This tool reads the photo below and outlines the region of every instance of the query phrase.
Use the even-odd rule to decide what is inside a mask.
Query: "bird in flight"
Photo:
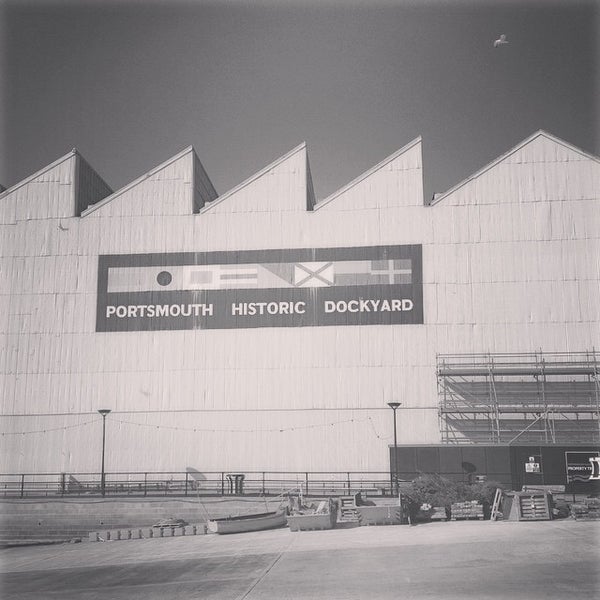
[[[509,43],[506,38],[506,36],[505,34],[501,34],[499,38],[493,42],[493,46],[496,47],[500,47],[498,46],[504,45]]]

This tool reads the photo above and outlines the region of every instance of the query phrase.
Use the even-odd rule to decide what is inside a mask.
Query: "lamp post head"
[[[389,402],[388,405],[391,408],[395,411],[401,404],[402,403],[396,402]]]
[[[110,410],[112,409],[99,409],[97,412],[102,415],[103,418],[112,411]]]

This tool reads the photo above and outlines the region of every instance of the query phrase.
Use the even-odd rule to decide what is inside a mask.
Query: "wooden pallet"
[[[520,507],[520,520],[547,520],[551,519],[549,500],[547,494],[531,494],[531,495],[519,497]]]
[[[500,507],[503,496],[503,491],[501,488],[497,488],[495,494],[493,502],[490,516],[490,520],[495,521],[499,519],[501,514],[500,511]]]
[[[340,522],[358,522],[359,518],[357,509],[356,500],[355,496],[341,496],[340,501],[339,508]]]
[[[510,492],[507,496],[504,506],[505,511],[504,518],[511,521],[552,520],[552,513],[550,503],[550,494],[543,492],[536,493],[532,492]]]

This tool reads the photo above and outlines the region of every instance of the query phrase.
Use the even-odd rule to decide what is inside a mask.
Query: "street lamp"
[[[395,491],[395,495],[398,495],[398,468],[397,445],[397,432],[396,415],[396,411],[401,404],[402,403],[396,402],[389,402],[388,405],[393,411],[394,429],[394,471],[395,479],[392,475],[391,468],[390,464],[390,475],[392,479],[392,487]],[[395,480],[395,486],[394,483],[394,478]]]
[[[102,416],[103,420],[102,448],[101,478],[101,494],[104,498],[105,494],[105,432],[106,416],[112,411],[109,409],[99,409],[98,412]]]

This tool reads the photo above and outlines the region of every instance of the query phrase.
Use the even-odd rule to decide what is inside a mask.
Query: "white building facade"
[[[423,200],[421,142],[418,138],[323,201],[314,198],[306,146],[302,144],[226,194],[219,197],[191,147],[114,193],[75,150],[0,195],[0,375],[3,472],[98,472],[102,421],[97,409],[111,409],[106,422],[106,464],[109,471],[182,470],[189,466],[204,471],[387,471],[392,430],[391,400],[403,403],[397,415],[399,444],[439,444],[437,354],[560,352],[585,352],[600,348],[600,160],[541,130],[430,204]]]

